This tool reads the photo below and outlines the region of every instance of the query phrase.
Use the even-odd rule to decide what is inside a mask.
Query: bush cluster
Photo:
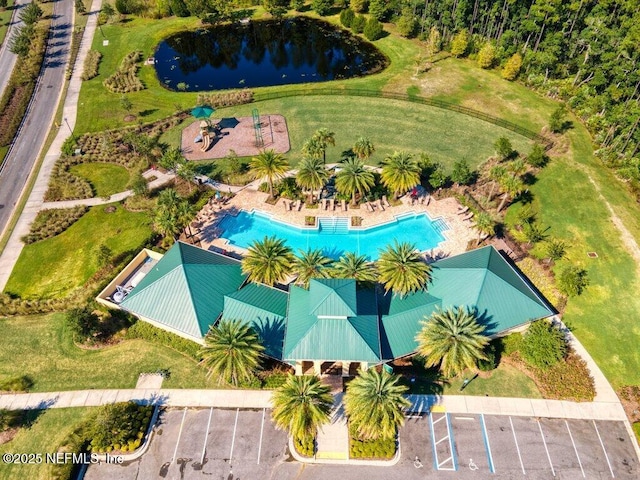
[[[125,338],[130,339],[142,339],[174,349],[196,360],[200,360],[198,353],[201,347],[196,343],[167,331],[158,328],[144,321],[138,321],[128,329]]]
[[[135,51],[126,55],[117,71],[105,80],[103,84],[109,91],[116,93],[127,93],[139,91],[145,89],[145,86],[137,76],[138,64],[142,59],[142,51]]]
[[[315,439],[311,435],[306,437],[294,437],[294,447],[299,454],[305,457],[313,457],[315,453]]]
[[[51,174],[48,187],[44,197],[45,201],[54,201],[78,199],[91,198],[95,195],[92,187],[86,179],[74,175],[68,171],[70,167],[83,162],[82,157],[61,157],[56,163],[53,168]]]
[[[84,27],[78,27],[73,30],[71,40],[70,56],[68,66],[67,64],[66,77],[68,81],[71,77],[75,67],[77,56],[79,52],[84,31]],[[84,7],[83,0],[77,0],[76,5],[80,4]]]
[[[85,81],[92,79],[98,75],[98,70],[100,61],[102,57],[101,53],[95,50],[90,50],[87,55],[85,60],[84,69],[81,79]]]
[[[25,57],[19,56],[11,76],[0,101],[0,146],[6,146],[11,143],[21,123],[33,93],[44,55],[48,30],[43,28],[36,28],[30,42],[29,51]]]
[[[220,108],[245,104],[254,102],[253,91],[248,89],[242,89],[242,90],[219,93],[211,94],[199,94],[197,98],[197,105],[208,105],[215,108]]]
[[[88,206],[77,206],[72,208],[62,209],[51,209],[43,210],[39,212],[31,226],[29,234],[22,237],[22,241],[26,244],[29,244],[55,236],[63,232],[85,214],[88,210]]]
[[[24,376],[10,378],[1,382],[0,383],[0,392],[26,392],[32,387],[34,382],[29,376],[23,375]]]
[[[355,432],[350,429],[350,443],[349,447],[350,451],[350,458],[365,459],[390,459],[395,455],[396,449],[396,443],[395,438],[380,439],[372,440],[361,440],[356,438]]]
[[[115,451],[126,452],[131,452],[137,449],[140,445],[148,427],[153,413],[153,407],[138,405],[133,402],[123,402],[101,406],[88,431],[90,440],[90,450],[99,453]]]
[[[567,350],[567,346],[564,333],[555,326],[544,320],[539,320],[531,324],[523,337],[522,343],[520,347],[520,354],[525,362],[531,366],[542,370],[546,370],[556,364],[565,357]]]
[[[555,365],[545,370],[536,370],[537,383],[545,398],[550,398],[562,400],[581,401],[592,401],[595,397],[595,385],[585,361],[574,353],[570,353],[564,361],[556,363]]]

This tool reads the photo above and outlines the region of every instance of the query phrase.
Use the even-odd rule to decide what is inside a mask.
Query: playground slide
[[[201,148],[201,151],[207,151],[210,146],[210,136],[208,135],[203,135],[203,140]]]

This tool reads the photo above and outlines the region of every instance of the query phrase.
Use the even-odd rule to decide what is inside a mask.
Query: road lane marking
[[[489,468],[491,473],[495,473],[495,470],[492,455],[488,434],[486,427],[484,416],[483,414],[480,414],[480,421],[482,428],[484,441],[488,459],[489,463]]]
[[[261,448],[263,436],[264,424],[266,408],[263,408],[262,422],[261,426],[260,435],[259,446],[258,453],[257,464],[260,464]]]
[[[581,462],[577,448],[575,443],[567,420],[565,418],[565,423],[576,455],[582,474],[583,478],[586,478],[585,475]]]
[[[205,431],[205,435],[202,452],[200,464],[202,465],[203,464],[206,450],[206,445],[208,437],[208,434],[210,426],[213,410],[211,407],[207,427]]]
[[[550,456],[549,452],[544,435],[542,430],[540,421],[536,420],[538,424],[540,432],[543,442],[544,446],[552,472],[552,473],[555,478],[555,472]]]
[[[521,454],[518,443],[515,431],[511,417],[509,417],[509,420],[511,425],[513,436],[521,466],[523,475],[526,475],[526,473],[522,459]]]
[[[595,421],[596,420],[592,420],[595,429],[598,437],[605,456],[608,465],[613,479],[615,477],[609,458],[604,445]]]
[[[184,408],[183,416],[182,418],[178,436],[175,447],[173,457],[171,461],[172,464],[176,459],[177,452],[181,435],[183,428],[187,411],[187,407]]]
[[[237,408],[235,421],[234,426],[232,441],[231,447],[230,451],[229,462],[231,462],[233,454],[234,446],[235,442],[235,438],[238,420],[239,412],[239,408]]]

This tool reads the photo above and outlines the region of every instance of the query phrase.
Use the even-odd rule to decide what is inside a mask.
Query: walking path
[[[45,193],[48,187],[49,179],[53,166],[60,156],[62,144],[70,134],[65,129],[60,128],[43,161],[34,186],[29,196],[25,207],[0,257],[0,291],[4,290],[13,268],[19,257],[24,245],[21,241],[21,237],[29,233],[30,226],[37,214],[42,208]],[[94,0],[91,7],[87,23],[68,88],[63,110],[63,115],[72,131],[76,121],[78,99],[82,81],[81,77],[86,56],[91,46],[96,27],[98,14],[102,0]]]
[[[0,409],[16,410],[97,406],[117,402],[132,400],[141,403],[177,407],[265,408],[271,408],[271,391],[257,390],[215,390],[211,389],[197,390],[173,389],[133,389],[111,390],[107,389],[33,393],[5,394],[0,395]],[[453,413],[483,414],[579,419],[611,420],[622,421],[627,419],[619,402],[575,402],[554,400],[448,395],[441,396],[429,395],[409,395],[414,412],[427,412],[434,407]],[[344,417],[341,413],[334,416],[337,424]]]

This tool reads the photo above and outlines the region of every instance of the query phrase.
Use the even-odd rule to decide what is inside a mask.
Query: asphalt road
[[[44,62],[44,67],[27,116],[15,141],[14,147],[6,158],[3,170],[0,174],[0,232],[5,229],[37,157],[41,145],[45,140],[51,120],[57,107],[59,95],[65,80],[65,68],[70,46],[72,28],[73,0],[54,0],[54,6],[51,30]]]
[[[19,20],[18,15],[21,8],[30,2],[30,0],[16,0],[14,4],[15,6],[12,15],[12,22],[9,23],[9,27],[6,35],[5,40],[0,48],[0,96],[2,95],[11,75],[17,59],[17,55],[14,54],[9,50],[8,45],[14,28],[21,26],[23,22]]]

